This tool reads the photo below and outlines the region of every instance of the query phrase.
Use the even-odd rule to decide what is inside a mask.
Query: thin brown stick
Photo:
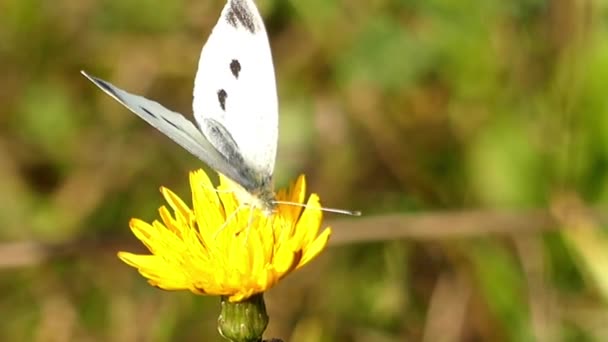
[[[333,228],[333,235],[330,241],[330,246],[338,246],[359,243],[406,239],[425,240],[464,238],[491,235],[502,235],[536,233],[563,228],[554,217],[549,210],[539,209],[521,212],[477,211],[443,212],[410,214],[394,214],[356,218],[329,220],[325,222]],[[134,241],[130,243],[117,239],[105,239],[99,240],[79,239],[57,244],[47,244],[34,241],[8,242],[0,245],[0,269],[29,266],[43,263],[56,258],[77,256],[81,257],[94,256],[104,253],[114,253],[119,250],[138,251],[144,252],[143,247]],[[608,223],[608,212],[596,210],[590,212],[600,225]]]
[[[424,213],[407,215],[403,214],[396,214],[348,219],[342,219],[328,222],[333,228],[332,245],[341,245],[365,242],[405,239],[428,240],[463,238],[485,235],[495,235],[536,233],[549,230],[556,230],[563,228],[548,209],[537,209],[523,212],[493,211],[469,211]],[[598,210],[591,212],[600,223],[608,223],[608,213]]]

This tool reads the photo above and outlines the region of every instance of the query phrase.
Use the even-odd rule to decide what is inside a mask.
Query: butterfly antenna
[[[340,214],[351,216],[360,216],[362,215],[361,211],[354,211],[342,209],[333,208],[321,207],[320,208],[316,207],[313,209],[318,209],[322,211]],[[306,204],[294,202],[284,201],[277,201],[275,200],[271,202],[274,204],[279,204],[295,206],[306,208],[307,208],[311,207]]]

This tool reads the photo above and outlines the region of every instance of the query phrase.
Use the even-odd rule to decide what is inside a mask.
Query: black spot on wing
[[[156,119],[158,119],[158,117],[154,114],[151,112],[146,108],[142,106],[140,106],[138,107],[148,115]]]
[[[96,84],[115,97],[119,99],[120,99],[120,97],[114,90],[112,86],[111,86],[106,82],[102,80],[97,78],[93,78]]]
[[[250,10],[246,5],[243,0],[230,0],[230,7],[226,15],[226,19],[229,24],[235,28],[240,24],[252,34],[257,31],[254,21],[254,17]]]
[[[164,117],[162,117],[163,121],[164,121],[172,126],[177,129],[181,131],[180,126],[179,128],[176,124]]]
[[[227,92],[223,89],[219,89],[217,93],[219,103],[221,108],[225,111],[226,109],[226,99],[228,96]]]
[[[239,75],[241,70],[241,65],[239,61],[235,59],[233,59],[230,64],[230,69],[235,78],[239,79],[238,78]]]

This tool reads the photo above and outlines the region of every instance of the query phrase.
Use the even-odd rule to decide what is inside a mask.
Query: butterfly
[[[158,103],[127,92],[108,82],[92,76],[83,71],[81,73],[106,93],[218,172],[228,177],[235,185],[235,192],[242,203],[257,207],[270,214],[278,202],[274,200],[273,177],[278,138],[278,102],[274,69],[270,47],[264,23],[253,0],[228,0],[222,11],[219,19],[202,49],[194,84],[193,108],[196,125],[181,114],[170,110]]]

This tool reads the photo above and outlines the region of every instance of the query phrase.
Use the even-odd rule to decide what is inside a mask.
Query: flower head
[[[136,237],[144,243],[152,255],[138,255],[126,252],[119,252],[118,256],[126,263],[138,269],[151,285],[167,290],[189,290],[197,294],[227,296],[231,302],[236,302],[267,290],[292,271],[305,265],[320,253],[326,246],[332,230],[328,228],[318,235],[322,217],[318,195],[311,194],[304,208],[291,205],[279,204],[270,216],[258,208],[240,205],[227,180],[220,176],[220,185],[215,189],[204,171],[198,170],[190,173],[193,208],[189,208],[178,196],[168,189],[160,188],[173,213],[163,205],[159,210],[162,222],[156,220],[150,224],[138,219],[131,219],[130,227]],[[277,193],[277,200],[303,204],[305,199],[305,179],[301,175],[288,191],[282,190]]]

